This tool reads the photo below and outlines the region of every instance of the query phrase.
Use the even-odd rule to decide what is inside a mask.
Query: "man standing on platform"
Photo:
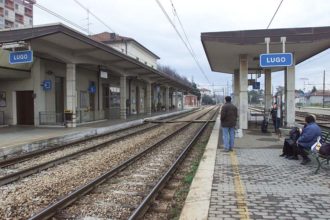
[[[226,103],[222,106],[221,111],[221,118],[220,116],[223,136],[224,150],[225,152],[232,151],[234,146],[234,139],[235,129],[237,118],[237,111],[238,113],[236,106],[231,103],[231,97],[226,95],[225,99]]]

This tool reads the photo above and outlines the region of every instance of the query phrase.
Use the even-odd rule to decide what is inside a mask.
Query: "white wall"
[[[139,58],[138,59],[139,61],[147,65],[156,69],[157,69],[157,60],[154,56],[150,54],[150,52],[141,47],[137,44],[131,41],[129,42],[125,43],[117,43],[109,44],[111,47],[135,59]],[[126,50],[126,46],[127,48],[127,53]]]

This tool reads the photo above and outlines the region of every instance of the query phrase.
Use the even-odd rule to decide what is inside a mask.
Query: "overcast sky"
[[[197,66],[190,54],[163,13],[155,0],[78,0],[81,4],[85,5],[114,31],[120,35],[133,38],[160,57],[159,63],[170,66],[181,75],[186,76],[189,80],[193,79],[200,87],[212,88]],[[214,84],[215,92],[232,85],[231,75],[211,71],[202,46],[200,38],[202,32],[211,32],[256,29],[265,29],[281,0],[173,0],[172,1],[188,36],[197,58],[210,82]],[[330,26],[330,0],[284,0],[270,28],[312,27],[317,26]],[[322,88],[323,69],[326,71],[326,88],[330,90],[330,51],[328,50],[296,66],[296,89],[303,89],[310,90],[314,84],[318,89]],[[56,1],[42,0],[37,0],[37,3],[55,12],[77,24],[87,29],[87,11],[82,8],[73,0],[60,0]],[[34,6],[34,25],[58,22],[71,26],[60,19],[41,10]],[[90,33],[94,34],[106,31],[113,32],[90,15],[89,26]],[[170,0],[159,0],[179,30],[180,24],[174,15]],[[283,72],[276,72],[272,76],[274,90],[277,86],[283,86]],[[76,28],[79,32],[84,32]]]

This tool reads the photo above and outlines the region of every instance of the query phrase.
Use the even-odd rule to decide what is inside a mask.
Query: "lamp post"
[[[308,82],[309,79],[305,77],[299,79],[302,80],[303,80],[304,86],[304,88],[303,89],[305,93],[306,87],[305,89],[306,84],[306,80]],[[307,82],[307,84],[308,84],[308,83]]]

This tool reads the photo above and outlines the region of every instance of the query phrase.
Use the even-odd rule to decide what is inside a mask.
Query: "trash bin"
[[[73,116],[73,112],[69,110],[65,110],[64,115],[65,113],[65,121],[72,121],[73,119],[72,120]]]

